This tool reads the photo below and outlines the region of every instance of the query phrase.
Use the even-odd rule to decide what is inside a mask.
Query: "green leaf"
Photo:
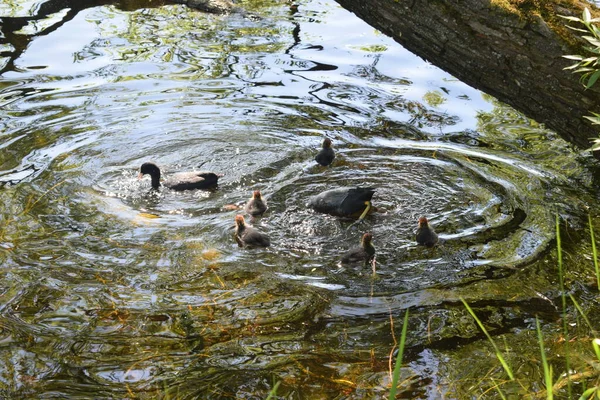
[[[591,19],[591,15],[589,9],[586,7],[583,12],[583,21],[585,24],[589,24]]]
[[[562,57],[567,59],[580,61],[584,59],[583,56],[577,55],[563,55]]]
[[[591,44],[597,47],[600,47],[600,42],[597,38],[589,36],[582,36],[582,38],[586,40]]]
[[[584,29],[574,27],[567,25],[567,29],[568,28],[572,30],[586,33],[589,31]]]
[[[600,76],[600,70],[598,70],[592,74],[588,80],[587,84],[585,85],[588,89],[592,87],[596,82]]]
[[[582,22],[582,20],[580,18],[572,16],[570,16],[558,15],[562,18],[571,21],[578,22]]]
[[[596,338],[592,341],[592,344],[598,360],[600,360],[600,339]]]
[[[585,400],[593,398],[592,396],[595,394],[598,389],[597,387],[593,387],[593,388],[588,389],[582,393],[581,398],[580,396],[579,400]]]
[[[590,151],[596,151],[600,149],[600,142],[598,142],[590,148]]]
[[[584,118],[592,122],[593,124],[600,125],[600,118],[596,117],[586,116],[584,116]],[[600,139],[593,139],[597,142],[594,143],[600,143]]]

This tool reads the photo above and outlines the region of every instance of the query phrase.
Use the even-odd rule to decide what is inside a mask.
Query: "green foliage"
[[[275,383],[275,384],[271,390],[266,400],[270,400],[275,398],[277,391],[278,388],[281,382],[279,381]]]
[[[564,68],[567,70],[573,70],[573,72],[582,74],[580,80],[586,88],[592,87],[600,77],[600,28],[596,27],[593,23],[600,22],[600,18],[592,18],[589,9],[585,8],[581,18],[570,16],[562,16],[568,20],[583,25],[585,29],[575,26],[568,25],[569,29],[584,33],[581,37],[587,41],[589,45],[584,47],[591,55],[587,57],[580,55],[567,55],[562,57],[575,61],[571,66]],[[588,32],[592,35],[587,35]]]
[[[585,313],[579,304],[571,294],[569,294],[572,301],[579,313],[583,318],[587,326],[592,333],[596,338],[592,340],[592,344],[597,360],[600,361],[600,339],[597,339],[598,333]],[[595,385],[585,390],[579,398],[579,400],[596,399],[600,399],[600,385]],[[592,365],[593,371],[590,376],[597,375],[598,366],[591,362],[588,363]],[[597,378],[595,382],[598,382]]]
[[[474,319],[479,327],[486,336],[494,349],[496,356],[507,374],[511,380],[515,380],[512,370],[504,358],[498,347],[482,323],[476,315],[472,309],[465,300],[461,298],[460,299],[469,313]]]
[[[395,399],[402,361],[405,344],[406,340],[408,323],[409,310],[407,308],[405,315],[402,330],[400,343],[393,373],[392,378],[392,382],[390,391],[389,398],[391,400]]]
[[[579,400],[583,400],[599,398],[598,397],[599,394],[597,386],[592,388],[588,389],[583,393],[579,399]]]
[[[600,18],[592,18],[589,9],[585,7],[581,18],[570,16],[563,16],[561,17],[578,25],[576,26],[566,25],[573,30],[582,33],[582,38],[588,42],[588,45],[583,48],[591,54],[587,57],[582,55],[565,55],[564,58],[575,61],[573,64],[565,68],[565,70],[571,70],[575,73],[581,73],[580,80],[587,90],[597,82],[600,77],[600,29],[594,23],[600,22]],[[592,116],[584,116],[595,125],[600,125],[600,114],[592,113]],[[600,150],[600,137],[592,139],[593,144],[591,148],[592,151]]]
[[[597,283],[598,290],[600,291],[600,267],[598,261],[598,254],[595,241],[595,238],[591,214],[588,214],[588,222],[590,230],[590,236],[592,247],[592,252],[594,264]]]
[[[569,346],[569,341],[568,339],[569,335],[567,319],[567,306],[565,285],[564,278],[563,258],[562,253],[562,241],[560,231],[560,221],[557,213],[555,220],[557,251],[557,258],[559,279],[562,307],[562,312],[563,334],[565,339],[564,343],[565,355],[565,364],[568,386],[569,399],[571,398],[572,390],[570,371]],[[545,367],[544,370],[547,383],[549,378]],[[552,386],[548,387],[548,391],[552,391]]]
[[[553,400],[553,393],[552,372],[552,368],[549,364],[547,360],[546,355],[544,348],[544,341],[540,326],[539,320],[540,319],[536,318],[536,327],[541,354],[543,368],[546,387],[547,397],[546,395],[547,400]]]

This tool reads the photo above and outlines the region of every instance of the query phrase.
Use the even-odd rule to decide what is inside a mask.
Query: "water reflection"
[[[83,9],[51,33],[32,40],[1,79],[0,196],[5,207],[0,215],[1,304],[2,380],[15,397],[51,392],[55,396],[120,398],[130,396],[206,398],[266,397],[274,379],[284,381],[281,392],[306,398],[351,393],[354,398],[378,396],[387,390],[387,355],[392,345],[390,320],[409,307],[415,310],[411,326],[414,349],[452,347],[465,336],[456,307],[458,296],[501,304],[507,321],[518,326],[542,306],[532,300],[552,284],[552,278],[538,272],[554,240],[554,203],[576,220],[593,194],[582,189],[563,201],[573,179],[587,179],[583,161],[550,132],[443,73],[371,29],[334,4],[308,1],[288,6],[277,3],[248,3],[263,19],[208,15],[177,5],[129,11],[104,5]],[[381,211],[360,222],[313,213],[306,205],[309,197],[329,188],[360,185],[377,187],[373,202]],[[201,168],[223,172],[217,191],[152,191],[136,178],[140,164],[154,160],[168,173]],[[234,211],[223,205],[244,203],[254,190],[261,190],[271,208],[252,223],[272,237],[270,249],[240,249],[233,239]],[[377,256],[377,276],[368,268],[338,266],[340,256],[367,231],[373,232]],[[426,215],[444,242],[434,249],[415,245],[414,231],[420,215]],[[324,136],[332,137],[337,153],[333,166],[323,169],[312,161]],[[416,371],[440,361],[427,349],[413,356]],[[419,373],[422,392],[436,392],[435,373]]]

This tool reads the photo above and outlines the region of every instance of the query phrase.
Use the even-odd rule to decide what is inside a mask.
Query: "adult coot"
[[[330,165],[333,161],[335,157],[335,153],[331,146],[332,142],[329,138],[325,138],[322,144],[322,148],[316,156],[315,161],[321,165],[326,166]]]
[[[366,233],[362,236],[360,246],[352,249],[347,252],[342,256],[341,260],[342,264],[357,264],[361,263],[366,264],[372,260],[375,254],[375,249],[372,243],[372,233]]]
[[[416,233],[416,240],[418,244],[423,245],[430,247],[435,245],[438,241],[438,236],[434,229],[430,226],[426,217],[420,217],[418,221],[418,227]]]
[[[359,219],[363,219],[367,214],[375,210],[371,203],[371,199],[376,189],[373,188],[354,187],[356,188],[339,188],[326,191],[309,199],[308,206],[319,212],[329,214],[336,216],[355,217],[360,215]]]
[[[259,190],[255,190],[252,197],[245,206],[245,210],[249,215],[254,216],[259,216],[263,214],[267,209],[267,204],[263,199]]]
[[[196,172],[188,172],[176,173],[162,183],[162,185],[170,189],[178,191],[197,189],[203,189],[210,188],[217,185],[218,179],[221,175],[208,171],[200,171]],[[142,164],[138,178],[141,179],[145,174],[149,174],[151,177],[151,184],[153,189],[158,189],[161,184],[160,179],[161,175],[160,170],[154,163],[147,162]]]
[[[270,241],[269,237],[265,234],[261,232],[256,229],[246,225],[243,215],[237,215],[235,218],[235,238],[237,242],[240,247],[248,246],[265,247],[270,246]]]

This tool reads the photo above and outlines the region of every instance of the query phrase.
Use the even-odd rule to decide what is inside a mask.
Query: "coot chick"
[[[235,218],[235,238],[237,242],[240,247],[248,246],[265,247],[270,246],[270,241],[269,237],[265,234],[261,232],[256,229],[246,225],[243,215],[237,215]]]
[[[362,236],[360,246],[352,249],[347,252],[342,256],[341,261],[342,264],[360,264],[358,263],[366,264],[372,260],[375,254],[375,249],[372,243],[372,233],[366,233]]]
[[[319,212],[329,214],[336,216],[353,217],[360,215],[359,219],[363,219],[367,214],[376,210],[371,203],[371,199],[376,189],[370,188],[357,187],[355,188],[339,188],[326,191],[309,199],[308,206]]]
[[[420,217],[418,221],[418,228],[416,232],[416,240],[418,244],[423,245],[430,247],[435,245],[438,241],[438,236],[434,229],[430,226],[426,217]]]
[[[252,197],[245,206],[245,212],[254,217],[262,215],[267,209],[267,204],[263,199],[259,190],[255,190]]]
[[[332,142],[329,138],[325,138],[322,144],[322,148],[316,156],[315,158],[316,162],[323,166],[327,166],[331,164],[335,157],[334,151],[331,146]]]
[[[188,172],[176,173],[162,183],[162,185],[170,189],[178,191],[197,189],[206,189],[217,185],[219,176],[223,176],[209,171],[199,171],[197,172]],[[145,174],[149,174],[151,177],[151,184],[153,189],[158,189],[161,184],[160,179],[161,175],[160,170],[154,163],[147,162],[142,164],[138,178],[141,179]]]

